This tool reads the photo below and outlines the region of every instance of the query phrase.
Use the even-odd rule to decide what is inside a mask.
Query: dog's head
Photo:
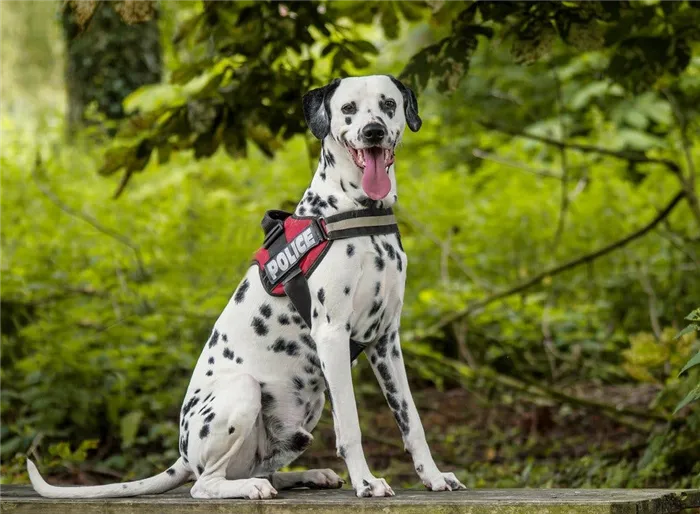
[[[415,95],[412,90],[393,77],[384,75],[338,79],[325,86],[308,92],[303,98],[303,109],[305,118],[314,136],[322,140],[329,136],[345,148],[355,165],[362,174],[362,188],[372,200],[381,200],[389,194],[391,187],[388,171],[395,158],[395,147],[401,139],[406,125],[414,132],[419,130],[422,122],[418,114],[418,107]]]

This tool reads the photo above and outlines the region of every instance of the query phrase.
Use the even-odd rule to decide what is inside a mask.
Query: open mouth
[[[388,172],[389,168],[394,162],[395,156],[393,150],[379,147],[372,147],[358,150],[348,146],[346,146],[354,162],[363,172],[362,183],[362,187],[367,196],[373,200],[380,200],[386,197],[389,193],[391,189],[391,183]]]

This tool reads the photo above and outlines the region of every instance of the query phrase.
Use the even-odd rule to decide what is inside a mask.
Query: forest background
[[[292,209],[310,179],[320,147],[303,125],[301,94],[338,76],[391,72],[415,89],[424,123],[420,133],[407,133],[398,158],[400,228],[410,263],[401,338],[415,396],[435,458],[470,487],[700,487],[700,355],[697,335],[700,299],[700,232],[698,112],[700,105],[700,4],[692,2],[251,2],[67,1],[1,2],[2,294],[1,483],[26,483],[25,457],[31,455],[55,482],[88,484],[142,477],[165,468],[177,458],[178,412],[197,354],[261,241],[260,219],[266,209]],[[418,484],[397,429],[363,357],[353,372],[365,447],[372,469],[399,487]],[[292,466],[344,468],[335,454],[331,415],[325,413],[310,451]]]

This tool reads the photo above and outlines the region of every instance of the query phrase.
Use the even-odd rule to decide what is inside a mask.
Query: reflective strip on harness
[[[365,235],[370,233],[375,235],[395,232],[398,230],[396,217],[392,213],[378,216],[366,217],[355,217],[335,220],[331,218],[326,219],[326,230],[328,234],[328,238],[332,240]]]

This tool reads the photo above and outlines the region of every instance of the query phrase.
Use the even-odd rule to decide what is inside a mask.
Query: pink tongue
[[[362,187],[365,193],[373,200],[380,200],[384,198],[389,194],[391,187],[391,182],[386,167],[383,149],[376,147],[362,150],[364,155],[365,165],[362,181]]]

